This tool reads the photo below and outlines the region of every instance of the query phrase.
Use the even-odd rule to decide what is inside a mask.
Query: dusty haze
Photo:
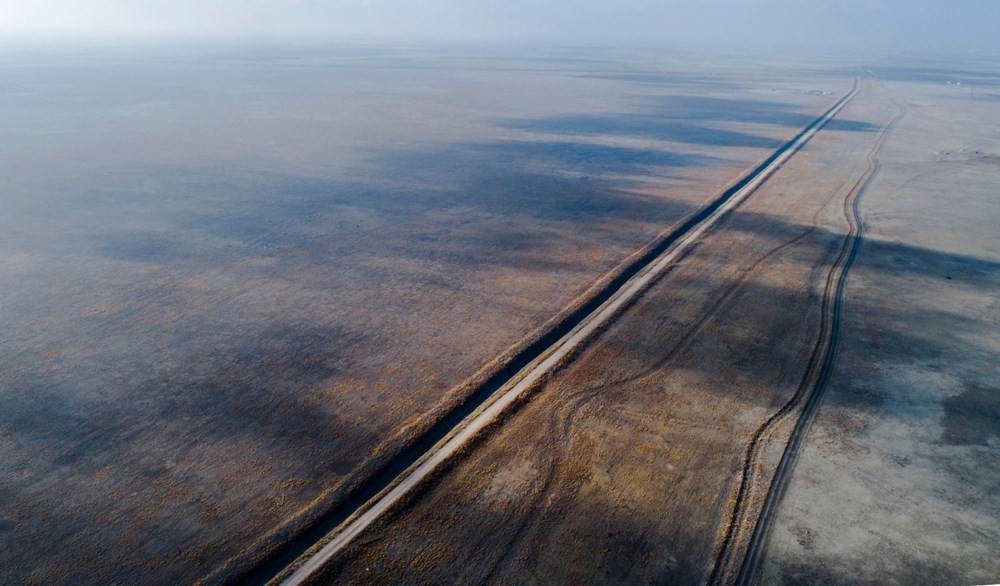
[[[341,41],[378,40],[494,41],[539,41],[580,44],[646,44],[721,49],[762,48],[805,48],[817,50],[997,51],[998,43],[993,24],[1000,21],[1000,4],[984,0],[967,0],[947,3],[924,0],[758,0],[751,2],[732,0],[681,1],[677,0],[570,1],[480,0],[357,0],[349,2],[319,2],[315,0],[219,0],[211,2],[154,0],[138,3],[116,0],[81,2],[74,0],[4,0],[0,2],[0,38],[30,38],[179,37]]]

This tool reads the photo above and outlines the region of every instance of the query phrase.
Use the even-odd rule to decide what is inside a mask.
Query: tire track
[[[709,584],[719,584],[735,572],[735,583],[743,586],[752,582],[777,505],[780,500],[802,441],[832,373],[839,343],[844,293],[849,272],[856,260],[864,235],[864,228],[859,209],[860,198],[877,177],[881,167],[877,157],[896,124],[907,114],[905,105],[893,99],[899,111],[886,127],[868,155],[868,167],[844,199],[844,213],[849,225],[849,230],[827,277],[822,300],[820,328],[803,377],[794,395],[754,432],[743,459],[742,472],[736,500],[730,515],[724,539],[709,579]],[[803,402],[805,403],[793,429],[771,481],[764,503],[757,517],[745,554],[736,572],[736,531],[745,515],[747,502],[751,494],[754,471],[762,454],[764,438],[782,421],[796,410]]]
[[[523,539],[541,504],[560,472],[559,462],[564,460],[570,447],[570,434],[579,411],[598,395],[609,388],[647,379],[655,375],[674,360],[690,344],[712,319],[727,307],[743,286],[763,265],[815,232],[817,228],[814,220],[814,225],[798,235],[769,250],[742,271],[739,279],[726,287],[723,293],[699,319],[687,329],[664,356],[651,365],[635,375],[576,389],[568,403],[559,404],[543,436],[546,444],[553,446],[549,451],[541,478],[527,506],[529,513],[524,515],[502,552],[484,575],[484,583],[494,583],[500,569],[509,565],[518,545]]]

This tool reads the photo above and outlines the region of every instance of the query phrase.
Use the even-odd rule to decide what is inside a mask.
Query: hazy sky
[[[613,42],[674,45],[751,45],[928,49],[996,49],[1000,44],[1000,0],[443,0],[0,0],[0,34],[8,36],[37,35],[56,38],[118,36],[264,37],[339,40],[535,40],[586,44]]]

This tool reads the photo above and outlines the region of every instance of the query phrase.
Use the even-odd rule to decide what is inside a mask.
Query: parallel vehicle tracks
[[[864,228],[859,209],[860,198],[877,177],[880,167],[878,156],[891,131],[906,114],[905,105],[897,102],[899,112],[884,129],[868,155],[868,167],[844,199],[844,215],[850,227],[826,279],[822,300],[820,328],[805,371],[795,394],[756,430],[747,447],[736,501],[730,514],[725,537],[709,580],[710,584],[728,583],[735,573],[735,583],[744,586],[752,583],[776,509],[786,486],[801,444],[824,393],[835,363],[840,337],[840,326],[845,289],[849,272],[856,260],[864,235]],[[801,410],[769,485],[767,495],[754,523],[754,527],[741,562],[738,555],[735,533],[746,511],[747,501],[752,490],[754,471],[764,451],[764,439],[781,421],[796,411],[802,405]]]

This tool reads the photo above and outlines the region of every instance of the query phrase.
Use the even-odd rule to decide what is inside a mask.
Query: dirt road
[[[597,332],[603,328],[690,248],[711,228],[746,199],[808,142],[856,96],[860,89],[856,82],[852,90],[801,132],[681,227],[663,239],[662,251],[643,266],[637,266],[634,275],[618,289],[607,292],[607,300],[573,327],[571,331],[510,380],[498,394],[455,428],[433,448],[421,456],[415,465],[384,489],[380,495],[362,508],[340,528],[278,577],[285,584],[302,584],[369,526],[436,471],[449,458],[460,451],[475,437],[497,420],[499,416],[538,385],[548,373],[568,359]]]

